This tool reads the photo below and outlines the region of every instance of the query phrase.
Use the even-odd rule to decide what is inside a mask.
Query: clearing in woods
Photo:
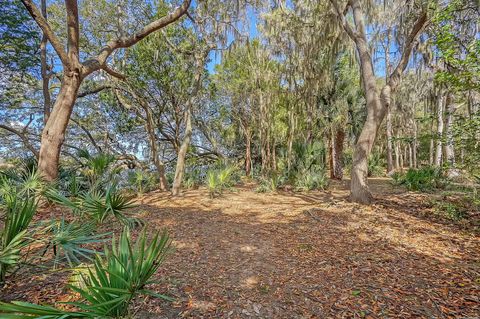
[[[174,241],[175,251],[167,260],[157,275],[158,282],[152,288],[157,291],[176,298],[172,303],[156,299],[137,300],[134,308],[139,318],[415,318],[478,318],[480,311],[480,281],[479,264],[480,238],[475,234],[457,225],[448,225],[433,218],[427,195],[408,192],[392,186],[384,179],[372,179],[372,187],[378,200],[370,207],[350,203],[347,199],[347,182],[334,184],[329,191],[304,193],[282,192],[267,194],[255,193],[253,185],[238,187],[222,197],[210,199],[205,189],[189,190],[181,198],[173,198],[166,194],[155,192],[140,197],[137,209],[149,228],[168,228]],[[4,296],[9,300],[25,300],[41,302],[69,301],[64,288],[66,276],[52,274],[52,276],[28,276],[29,280],[10,280],[11,284],[4,287]]]

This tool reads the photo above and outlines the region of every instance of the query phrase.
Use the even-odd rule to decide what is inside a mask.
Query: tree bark
[[[47,52],[47,48],[48,40],[47,35],[43,32],[40,47],[41,69],[42,85],[42,89],[44,100],[44,116],[43,120],[45,125],[50,114],[51,98],[49,89],[49,85],[50,77],[48,73]],[[46,0],[41,0],[41,7],[42,15],[47,22]]]
[[[64,142],[66,129],[70,118],[80,85],[81,80],[78,74],[65,74],[61,86],[60,92],[53,107],[52,111],[46,123],[42,133],[39,155],[38,168],[40,172],[48,182],[57,179],[60,153],[63,142]]]
[[[392,120],[391,107],[387,109],[386,124],[387,144],[387,174],[391,174],[392,173],[394,169],[393,156],[393,147],[392,124]]]
[[[387,108],[386,123],[387,145],[387,174],[391,174],[394,170],[393,161],[393,155],[392,132],[392,113],[391,106]],[[388,79],[390,72],[390,51],[391,31],[392,30],[388,29],[387,34],[387,42],[384,47],[385,63],[385,84],[388,84]]]
[[[454,168],[455,164],[454,142],[453,135],[454,114],[455,110],[455,105],[453,99],[453,94],[448,94],[446,101],[446,115],[445,134],[446,138],[445,151],[446,160],[450,168]]]
[[[437,126],[436,137],[436,145],[434,163],[435,167],[440,167],[442,163],[442,144],[444,125],[443,117],[444,109],[444,97],[443,90],[439,89],[437,93],[436,113]]]
[[[185,115],[185,119],[186,125],[185,129],[184,138],[181,145],[178,153],[175,173],[174,180],[172,187],[172,195],[177,197],[180,193],[181,186],[185,169],[185,160],[188,148],[189,147],[192,133],[192,113],[194,102],[196,98],[201,86],[202,76],[206,59],[211,49],[208,49],[204,52],[203,52],[196,57],[196,69],[192,84],[193,84],[193,89],[187,104]]]
[[[245,175],[250,178],[252,165],[251,156],[251,134],[249,130],[246,130],[245,134],[246,142],[245,161]]]
[[[157,140],[154,127],[154,122],[152,113],[150,109],[147,105],[142,105],[146,113],[146,120],[145,122],[147,131],[149,138],[152,160],[156,168],[159,175],[159,189],[162,191],[168,191],[168,183],[165,174],[165,167],[163,162],[160,158],[160,153],[159,155],[158,149]]]
[[[178,153],[175,173],[174,180],[172,188],[172,195],[177,197],[180,193],[181,185],[183,178],[185,167],[185,160],[188,148],[190,143],[192,132],[191,110],[189,106],[186,111],[186,124],[184,138],[181,145]]]
[[[395,144],[394,153],[395,151],[395,169],[397,170],[401,170],[400,159],[400,150],[399,152],[400,147],[399,145],[400,143],[398,139]]]
[[[331,143],[332,143],[331,152],[331,179],[343,180],[343,150],[345,135],[343,128],[337,128],[332,136]]]

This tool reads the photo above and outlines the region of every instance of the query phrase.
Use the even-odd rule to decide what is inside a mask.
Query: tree
[[[368,159],[375,141],[377,133],[387,111],[391,104],[392,94],[399,85],[402,73],[406,68],[412,51],[416,44],[418,37],[422,32],[428,22],[426,8],[420,6],[410,10],[420,11],[414,21],[404,42],[402,55],[397,65],[388,77],[388,81],[379,92],[377,87],[373,61],[370,52],[365,21],[365,12],[360,0],[351,0],[342,8],[337,0],[330,0],[341,27],[355,44],[360,62],[360,71],[367,104],[367,117],[361,133],[356,144],[353,157],[353,165],[351,175],[351,199],[356,202],[369,204],[373,198],[368,186]],[[346,15],[351,8],[354,24],[348,22]]]
[[[192,0],[186,0],[178,7],[169,14],[158,19],[148,24],[130,36],[122,36],[109,40],[98,54],[94,57],[81,62],[80,41],[80,30],[78,4],[76,0],[65,0],[67,36],[66,40],[67,46],[66,50],[62,42],[53,31],[52,28],[32,0],[21,0],[25,7],[49,41],[61,62],[63,69],[63,76],[60,90],[42,133],[38,165],[40,173],[48,180],[53,180],[57,177],[59,160],[61,148],[65,138],[65,134],[81,84],[87,76],[96,71],[103,70],[114,77],[123,78],[123,75],[109,67],[108,62],[109,57],[117,50],[130,47],[154,32],[176,21],[186,13]]]

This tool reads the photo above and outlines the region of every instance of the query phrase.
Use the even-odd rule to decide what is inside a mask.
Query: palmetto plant
[[[71,209],[73,213],[79,215],[79,216],[86,215],[98,223],[103,223],[109,216],[113,216],[123,223],[127,224],[132,221],[126,216],[126,211],[134,206],[133,201],[129,198],[120,193],[114,185],[110,185],[106,190],[105,193],[97,190],[93,190],[82,193],[78,198],[68,198],[59,192],[52,190],[46,193],[47,197],[51,200],[55,202]]]
[[[28,225],[30,224],[37,207],[37,201],[33,198],[20,198],[17,193],[13,193],[6,199],[5,206],[5,212],[4,216],[5,220],[4,227],[1,233],[0,252],[0,281],[4,281],[7,270],[11,266],[18,263],[21,249],[27,244],[26,234]]]
[[[236,169],[232,166],[227,166],[217,169],[210,169],[207,173],[206,184],[209,191],[210,197],[214,197],[215,195],[222,194],[225,189],[232,186],[233,182],[233,174]]]
[[[70,288],[81,296],[83,300],[78,302],[70,303],[78,308],[79,312],[69,312],[46,306],[40,306],[22,302],[4,303],[0,302],[0,311],[2,318],[99,318],[119,318],[128,314],[128,308],[133,298],[140,294],[148,295],[168,299],[170,298],[146,289],[145,286],[151,283],[151,278],[161,265],[170,250],[171,242],[167,233],[157,234],[149,241],[145,230],[141,233],[136,242],[132,243],[129,230],[125,229],[119,237],[117,242],[113,237],[111,249],[106,249],[104,256],[97,254],[93,265],[82,278],[83,284],[78,286],[71,285]]]
[[[85,311],[101,317],[121,317],[127,314],[130,302],[137,294],[145,294],[168,299],[168,297],[153,292],[144,288],[150,283],[150,279],[160,266],[170,249],[170,242],[168,234],[164,232],[160,237],[158,233],[148,242],[146,231],[142,232],[136,242],[132,245],[130,231],[126,230],[119,236],[118,243],[113,237],[111,249],[106,249],[104,257],[97,255],[95,260],[93,269],[89,270],[89,274],[84,279],[86,288],[70,287],[79,294],[87,301],[82,303],[75,303],[76,306]]]
[[[85,245],[98,243],[106,240],[107,233],[101,234],[95,234],[96,226],[94,222],[89,222],[80,224],[79,222],[68,222],[62,217],[59,221],[54,220],[44,229],[44,233],[51,234],[47,247],[52,247],[55,255],[55,264],[64,260],[66,260],[71,267],[81,263],[81,259],[92,260],[91,256],[95,253],[95,250],[84,247]]]

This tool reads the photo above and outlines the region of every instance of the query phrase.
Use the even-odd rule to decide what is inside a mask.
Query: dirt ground
[[[133,308],[136,318],[480,318],[480,237],[460,227],[431,219],[428,196],[395,189],[386,180],[376,179],[370,181],[377,200],[373,206],[362,206],[348,202],[346,182],[334,184],[329,190],[304,193],[284,192],[262,194],[254,192],[253,186],[238,187],[212,200],[205,189],[189,190],[180,199],[154,192],[140,197],[138,211],[150,229],[168,228],[174,241],[175,251],[167,260],[156,277],[158,281],[151,289],[175,298],[174,303],[150,298],[137,300]],[[15,275],[11,283],[4,287],[2,299],[40,302],[65,301],[69,299],[64,286],[67,277],[60,272],[50,273],[44,271],[25,278],[25,273]],[[32,293],[33,289],[42,293]]]

